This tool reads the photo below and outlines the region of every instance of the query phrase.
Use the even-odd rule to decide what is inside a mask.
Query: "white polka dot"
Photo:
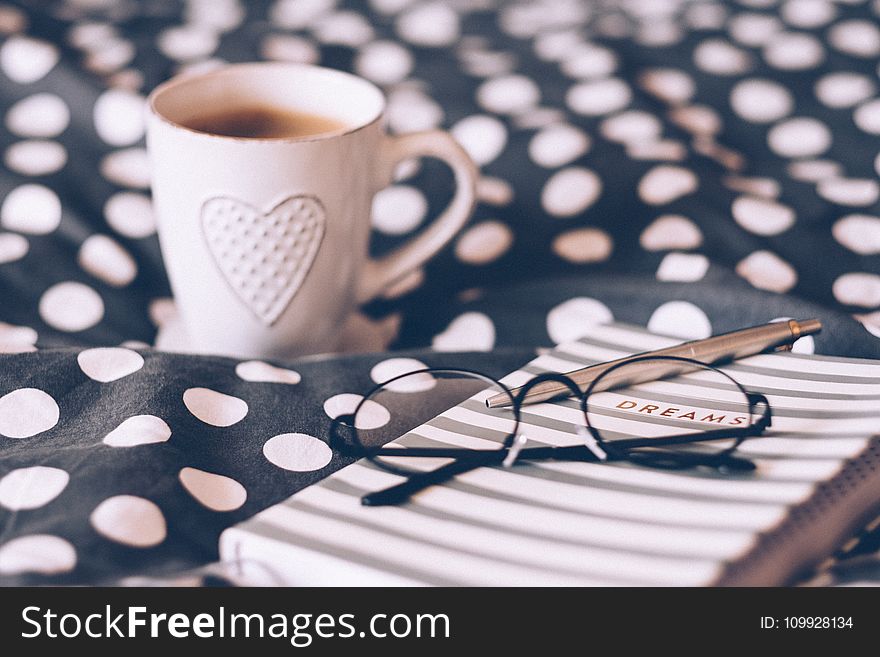
[[[319,48],[311,41],[303,37],[284,34],[270,34],[263,40],[261,52],[265,59],[308,64],[317,64],[320,58]]]
[[[320,16],[313,26],[312,31],[317,40],[328,45],[338,45],[356,48],[365,44],[372,40],[375,35],[373,27],[361,14],[353,11],[337,11]]]
[[[92,235],[83,242],[78,255],[78,264],[87,272],[111,286],[118,287],[123,287],[131,283],[137,275],[137,266],[133,258],[118,242],[104,235]]]
[[[856,109],[853,115],[854,122],[862,130],[870,134],[880,135],[880,99],[876,99],[865,103]]]
[[[230,426],[242,420],[248,414],[248,405],[244,400],[206,388],[188,388],[183,395],[183,401],[189,411],[200,420],[213,426],[224,427]]]
[[[531,140],[528,148],[530,158],[538,165],[549,168],[554,168],[563,166],[582,156],[590,147],[590,139],[581,129],[569,124],[559,124],[546,127],[537,132]]]
[[[358,74],[379,84],[386,85],[397,83],[406,78],[410,73],[414,64],[412,54],[404,47],[394,41],[376,41],[366,45],[358,54],[354,61],[355,70]]]
[[[669,114],[671,120],[680,127],[695,135],[708,136],[712,136],[721,131],[722,125],[721,118],[715,110],[709,107],[701,105],[691,105],[675,108]]]
[[[546,183],[542,191],[541,202],[543,207],[549,214],[560,217],[569,217],[580,213],[596,202],[602,192],[602,183],[599,177],[591,170],[580,167],[570,167],[557,172]]]
[[[426,369],[427,365],[415,359],[409,358],[392,358],[381,361],[370,370],[370,378],[377,384],[383,384],[393,378],[421,370]],[[436,384],[436,380],[430,373],[425,372],[414,374],[388,384],[385,388],[390,391],[402,393],[411,393],[422,392],[433,389]]]
[[[459,37],[460,27],[458,15],[451,8],[440,2],[429,2],[418,6],[403,13],[396,22],[396,28],[399,35],[404,39],[416,45],[430,47],[440,47],[453,44]]]
[[[358,411],[355,420],[355,426],[359,429],[375,429],[386,425],[390,420],[390,414],[383,405],[368,399]],[[362,396],[350,393],[342,393],[329,398],[325,402],[323,406],[325,413],[330,417],[334,419],[340,416],[353,414],[363,398]]]
[[[104,43],[101,47],[88,53],[84,61],[84,66],[90,71],[99,75],[108,75],[130,63],[136,55],[136,48],[132,42],[119,38],[113,38]],[[142,73],[132,70],[130,75],[114,76],[115,87],[124,86],[118,83],[123,79],[129,79],[133,81],[133,88],[140,86],[143,82]]]
[[[67,153],[64,147],[57,142],[42,140],[27,140],[12,144],[6,151],[4,157],[4,162],[7,168],[21,174],[31,176],[40,176],[52,174],[63,168],[67,161]]]
[[[184,488],[201,504],[211,510],[221,512],[233,511],[241,507],[247,499],[247,491],[240,483],[229,477],[186,466],[179,471],[179,479]]]
[[[777,17],[765,14],[744,12],[731,17],[728,26],[729,32],[734,39],[745,45],[752,47],[763,46],[777,35],[783,26]]]
[[[738,83],[731,92],[730,101],[733,110],[741,117],[749,121],[757,123],[765,123],[777,120],[791,113],[794,106],[793,96],[786,88],[772,81],[760,79],[750,79]]]
[[[109,198],[104,207],[104,217],[111,228],[121,235],[134,239],[148,237],[156,232],[156,223],[150,198],[142,194],[131,192],[118,192]]]
[[[94,118],[95,128],[99,136],[107,143],[113,146],[126,146],[138,141],[144,134],[145,127],[144,118],[144,100],[142,96],[129,91],[117,89],[110,89],[101,94],[94,106]]]
[[[372,214],[372,224],[375,229],[383,233],[394,235],[405,234],[415,229],[425,217],[428,207],[427,201],[421,191],[411,186],[405,185],[392,185],[378,192],[373,199]]]
[[[583,45],[587,45],[587,53],[592,48],[592,44],[584,44],[582,37],[576,30],[547,31],[536,35],[533,44],[535,54],[541,59],[547,61],[558,61],[573,56],[574,52]]]
[[[765,45],[763,52],[764,57],[768,64],[782,70],[800,70],[814,68],[823,61],[825,54],[821,42],[812,35],[803,33],[786,33],[777,35]]]
[[[237,0],[192,0],[187,3],[185,14],[186,20],[222,32],[231,30],[239,26],[245,17],[246,11],[243,5]]]
[[[875,23],[865,20],[850,20],[837,23],[828,31],[828,38],[831,45],[840,51],[856,57],[867,58],[872,58],[880,55],[880,30]]]
[[[6,197],[0,207],[0,222],[6,228],[20,232],[32,234],[46,234],[55,230],[61,221],[62,211],[60,200],[54,191],[42,185],[34,184],[24,184],[12,190]]]
[[[0,354],[4,354],[23,353],[36,351],[35,344],[38,338],[38,333],[31,328],[24,326],[18,326],[0,322]]]
[[[173,433],[167,423],[160,418],[152,415],[138,415],[126,419],[121,424],[106,435],[101,442],[112,447],[129,447],[150,444],[167,442]]]
[[[432,341],[432,348],[437,351],[491,351],[495,343],[495,328],[491,319],[483,313],[473,312],[467,312],[455,318],[444,331],[434,337]]]
[[[334,7],[336,0],[277,0],[273,5],[269,13],[270,19],[279,26],[293,30],[300,30],[306,28],[322,15]]]
[[[684,160],[687,154],[687,150],[685,146],[682,142],[673,140],[662,140],[658,141],[647,141],[631,142],[626,145],[626,153],[629,158],[637,160],[649,160],[674,161],[678,162]]]
[[[23,31],[27,28],[28,22],[27,16],[22,11],[15,7],[6,5],[0,6],[0,32],[6,34],[10,34]]]
[[[78,354],[77,361],[83,372],[91,379],[104,383],[114,381],[129,375],[141,369],[145,363],[142,356],[136,352],[128,349],[117,347],[102,347],[84,350]]]
[[[147,189],[150,185],[150,177],[148,156],[145,149],[139,148],[131,148],[114,151],[103,158],[100,164],[101,175],[110,182],[122,186],[140,189]]]
[[[856,214],[843,217],[836,221],[832,228],[832,234],[838,242],[852,251],[861,255],[871,255],[880,253],[880,217]]]
[[[880,276],[872,273],[856,272],[842,275],[835,280],[832,289],[833,294],[838,301],[845,305],[861,306],[867,308],[873,308],[880,305]]]
[[[566,117],[565,112],[557,108],[549,107],[534,107],[512,118],[512,122],[515,127],[524,130],[538,129],[565,121]]]
[[[226,60],[215,58],[211,58],[179,64],[176,68],[176,73],[181,76],[192,76],[201,75],[218,70],[229,64]]]
[[[691,282],[701,280],[709,269],[709,260],[702,254],[670,253],[664,257],[656,273],[656,278],[661,281],[672,282]]]
[[[645,202],[652,205],[660,205],[669,203],[681,197],[696,191],[699,185],[696,175],[691,170],[669,165],[659,165],[650,170],[639,182],[638,191],[640,198]]]
[[[737,223],[751,232],[761,235],[775,235],[788,230],[795,222],[795,212],[789,207],[771,200],[750,196],[740,196],[735,199],[732,205],[732,214]]]
[[[652,314],[647,324],[648,331],[685,339],[700,339],[709,337],[712,332],[711,324],[705,313],[692,303],[684,301],[671,301],[660,305]]]
[[[43,320],[52,327],[62,331],[71,332],[78,332],[92,327],[102,319],[104,314],[104,304],[100,296],[92,288],[77,282],[63,282],[50,287],[42,296],[39,303],[39,313]]]
[[[875,170],[879,176],[880,174],[880,154],[879,152],[876,158],[875,157],[874,166]]]
[[[792,178],[806,182],[818,182],[826,178],[836,178],[841,176],[842,172],[842,168],[839,163],[827,160],[803,160],[790,163],[787,169],[788,173]]]
[[[603,137],[611,141],[622,143],[627,143],[645,141],[654,141],[660,137],[663,129],[660,121],[652,114],[637,110],[631,110],[605,119],[600,125],[600,131]]]
[[[22,388],[8,393],[0,398],[0,435],[12,438],[28,438],[53,428],[59,420],[60,412],[58,405],[52,397],[41,390],[33,388]]]
[[[0,575],[16,575],[26,573],[37,573],[45,575],[59,574],[73,570],[76,564],[76,552],[73,546],[67,541],[59,537],[45,534],[33,534],[12,539],[0,546]]]
[[[146,548],[155,546],[163,542],[167,534],[166,521],[159,507],[154,503],[144,498],[130,495],[118,495],[105,500],[96,507],[90,516],[90,522],[93,528],[104,537],[112,541],[133,547]]]
[[[29,249],[29,242],[25,237],[11,233],[0,233],[0,265],[17,261],[24,257],[27,253]]]
[[[786,22],[793,26],[806,29],[819,27],[826,24],[835,18],[837,11],[836,7],[826,0],[788,0],[781,6],[781,15]]]
[[[868,77],[860,74],[849,72],[839,72],[823,76],[815,85],[815,92],[818,99],[830,108],[844,108],[853,106],[871,97],[877,90],[876,84]]]
[[[701,43],[695,48],[693,56],[697,66],[705,72],[716,75],[736,75],[745,73],[751,68],[752,59],[749,54],[726,41],[721,39],[709,39]]]
[[[680,25],[668,20],[660,20],[656,21],[646,21],[641,23],[635,36],[636,43],[651,47],[667,47],[680,42],[684,36],[684,31]]]
[[[827,200],[839,205],[850,206],[864,206],[873,205],[880,197],[880,185],[875,180],[869,179],[828,178],[818,182],[817,187],[818,194]]]
[[[496,206],[504,206],[510,204],[514,196],[513,188],[508,182],[500,178],[485,176],[481,176],[477,183],[477,198],[479,202]]]
[[[66,129],[70,120],[70,112],[64,100],[56,95],[49,93],[38,93],[16,102],[8,111],[5,118],[6,127],[12,132],[22,137],[43,138],[56,137]]]
[[[301,375],[297,372],[293,370],[277,367],[261,361],[253,360],[239,363],[235,369],[235,374],[245,381],[290,384],[298,384],[301,380]]]
[[[872,312],[874,313],[858,314],[853,315],[871,335],[880,338],[880,312]]]
[[[566,94],[565,102],[574,112],[588,116],[597,116],[610,113],[624,108],[631,102],[632,94],[630,87],[622,80],[615,78],[604,79],[581,82],[571,87]]]
[[[158,35],[157,43],[159,50],[169,58],[179,61],[189,61],[209,56],[216,50],[219,44],[218,34],[213,30],[196,24],[171,27],[163,31]]]
[[[503,123],[496,118],[485,115],[473,115],[458,121],[451,129],[452,135],[467,152],[478,166],[483,166],[495,160],[503,150],[507,142],[507,131]]]
[[[571,341],[588,334],[594,325],[613,322],[613,315],[606,305],[596,299],[588,297],[577,297],[568,300],[554,307],[548,312],[546,322],[546,330],[552,341],[557,344]]]
[[[177,313],[176,306],[172,298],[157,298],[151,301],[148,308],[148,314],[151,321],[155,326],[160,327],[177,317]]]
[[[714,30],[721,29],[726,21],[727,17],[727,13],[724,6],[707,3],[698,3],[687,8],[684,15],[685,22],[692,28],[700,30]]]
[[[540,91],[536,83],[529,78],[521,75],[508,75],[487,80],[477,90],[476,96],[479,104],[485,109],[492,112],[503,114],[514,114],[522,112],[538,104],[540,97]]]
[[[782,293],[787,292],[797,283],[797,274],[791,265],[770,251],[762,250],[754,252],[739,262],[736,266],[736,272],[756,288]]]
[[[686,72],[675,69],[651,69],[640,73],[639,78],[639,84],[644,90],[667,103],[674,105],[686,103],[692,98],[696,90],[694,81]]]
[[[396,133],[404,133],[432,129],[440,125],[444,117],[444,111],[440,105],[422,92],[415,89],[400,89],[389,94],[386,112],[389,128]]]
[[[58,468],[39,466],[14,469],[0,479],[0,505],[12,511],[35,509],[44,506],[61,494],[70,478],[67,472]]]
[[[612,74],[618,66],[617,56],[609,49],[592,44],[579,44],[572,53],[564,57],[560,63],[560,69],[567,75],[574,78],[593,78],[604,77]]]
[[[500,51],[489,51],[477,49],[472,50],[462,48],[458,53],[462,61],[462,69],[471,76],[478,77],[495,77],[510,74],[516,65],[516,59],[512,53]]]
[[[53,69],[59,60],[59,49],[54,45],[46,41],[18,35],[8,38],[0,49],[0,68],[10,80],[22,84],[31,84],[41,79]]]
[[[266,459],[276,466],[289,471],[300,472],[307,472],[321,469],[331,462],[332,456],[332,451],[326,443],[312,436],[301,433],[284,433],[271,438],[263,445],[263,453]],[[349,413],[353,410],[353,407],[347,411],[340,412],[340,414]]]
[[[779,155],[785,157],[810,157],[818,155],[824,152],[830,147],[832,140],[832,134],[825,124],[813,118],[800,117],[789,119],[774,126],[768,133],[767,140],[771,149]]]
[[[699,228],[688,218],[678,215],[664,215],[659,217],[644,230],[640,237],[640,244],[645,250],[655,251],[675,249],[684,250],[696,248],[702,243],[703,237]]]
[[[497,221],[484,221],[469,228],[459,238],[455,246],[455,254],[458,259],[469,264],[478,265],[485,265],[496,260],[509,250],[514,240],[513,234],[507,224]]]
[[[580,264],[590,263],[603,261],[609,258],[613,249],[613,239],[604,231],[598,228],[585,227],[570,230],[560,234],[554,240],[551,248],[556,255],[569,262]]]

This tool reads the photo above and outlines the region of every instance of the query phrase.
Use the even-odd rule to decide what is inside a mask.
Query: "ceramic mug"
[[[450,241],[468,219],[474,205],[477,174],[474,163],[448,133],[436,130],[393,136],[384,131],[384,95],[375,85],[348,73],[320,67],[282,63],[235,64],[208,73],[175,78],[157,87],[149,97],[148,136],[153,195],[161,249],[189,351],[249,357],[285,357],[334,350],[346,316],[431,258]],[[447,161],[454,174],[456,189],[448,207],[425,229],[388,255],[372,260],[368,254],[372,197],[391,182],[396,163],[422,155]],[[322,116],[342,123],[342,129],[298,138],[243,138],[213,134],[188,128],[204,112],[244,110],[257,105]]]

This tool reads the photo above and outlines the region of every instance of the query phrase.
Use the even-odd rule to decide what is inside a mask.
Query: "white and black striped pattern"
[[[703,473],[657,471],[625,465],[548,462],[519,465],[511,470],[485,467],[423,492],[401,507],[362,508],[359,496],[401,480],[365,462],[355,463],[222,535],[222,557],[266,562],[291,584],[330,585],[701,585],[716,582],[729,564],[741,558],[815,491],[817,484],[835,476],[847,461],[863,452],[880,424],[880,362],[773,354],[743,359],[727,370],[748,388],[767,394],[774,411],[773,427],[766,436],[746,442],[740,449],[759,463],[756,475],[735,478]],[[509,375],[504,382],[517,386],[537,372],[570,370],[590,363],[669,345],[675,341],[620,324],[594,328],[589,337],[566,344]],[[481,447],[504,436],[492,426],[500,421],[477,400],[467,401],[413,431],[401,440]],[[524,413],[522,430],[533,442],[571,445],[579,412],[573,402],[533,405]],[[702,399],[704,404],[722,404],[732,390],[706,386],[702,372],[641,386],[636,396]],[[610,418],[621,430],[644,436],[655,424],[637,419]]]

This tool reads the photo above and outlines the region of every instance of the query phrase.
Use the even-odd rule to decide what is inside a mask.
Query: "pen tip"
[[[809,319],[796,322],[802,335],[811,335],[820,332],[822,328],[821,322],[817,319]]]

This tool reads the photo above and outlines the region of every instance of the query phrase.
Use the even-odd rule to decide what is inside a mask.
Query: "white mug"
[[[462,148],[444,131],[430,131],[394,136],[384,133],[384,96],[376,86],[360,78],[337,70],[287,63],[234,64],[202,75],[178,77],[157,87],[150,96],[147,139],[160,244],[189,351],[249,357],[287,357],[335,349],[343,322],[351,311],[427,261],[445,246],[466,222],[475,203],[476,167]],[[368,256],[372,197],[391,182],[393,170],[401,160],[423,156],[437,157],[451,165],[457,187],[449,206],[429,226],[396,250],[375,261]],[[297,138],[240,138],[207,133],[185,127],[204,113],[243,110],[258,104],[331,118],[346,126],[340,130]]]

